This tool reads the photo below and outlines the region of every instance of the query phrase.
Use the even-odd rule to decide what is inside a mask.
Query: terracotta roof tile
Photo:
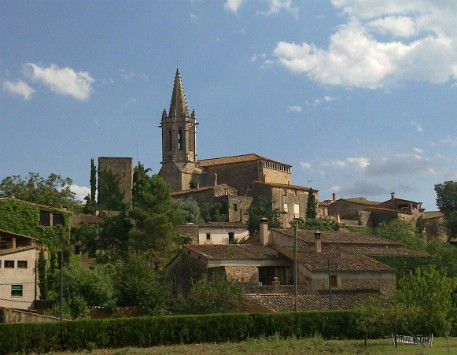
[[[276,259],[280,258],[277,251],[267,246],[262,246],[243,244],[235,244],[231,245],[185,245],[184,247],[202,255],[209,259],[233,259],[237,260],[242,259]]]
[[[245,294],[243,297],[248,301],[260,306],[266,310],[274,312],[285,312],[294,311],[295,300],[294,295],[288,294],[276,294]],[[332,294],[332,309],[355,309],[358,305],[366,303],[370,297],[375,297],[379,298],[383,296],[377,292],[354,292],[338,293],[336,292]],[[330,298],[328,294],[299,294],[297,298],[297,305],[298,311],[311,311],[330,310]],[[388,302],[386,300],[386,306],[388,306]]]
[[[238,163],[250,162],[259,160],[263,160],[280,164],[285,165],[291,167],[290,165],[269,159],[258,155],[253,153],[249,154],[244,155],[224,157],[208,159],[198,161],[198,164],[202,167],[217,165],[233,164]]]
[[[310,251],[307,247],[306,249],[300,248],[297,254],[297,259],[299,263],[303,265],[309,270],[315,272],[326,272],[328,269],[328,263],[330,263],[330,270],[334,271],[347,272],[383,271],[392,272],[396,271],[392,268],[363,254],[347,253],[333,250],[320,252]],[[280,253],[293,260],[294,256],[293,249],[291,246],[277,249]]]

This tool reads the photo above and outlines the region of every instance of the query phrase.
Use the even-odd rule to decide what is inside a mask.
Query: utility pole
[[[64,280],[63,273],[63,268],[64,264],[63,255],[63,247],[60,253],[60,321],[63,321],[63,278]]]
[[[294,269],[293,267],[294,273],[294,311],[297,312],[298,310],[298,305],[297,301],[298,295],[298,272],[297,251],[297,233],[298,221],[295,217],[294,224],[294,246],[293,244],[294,252]]]
[[[328,273],[329,291],[329,309],[332,310],[332,294],[331,281],[330,264],[330,258],[328,258]]]

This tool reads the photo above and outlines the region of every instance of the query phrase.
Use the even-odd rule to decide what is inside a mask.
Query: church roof
[[[280,164],[288,167],[292,167],[290,165],[269,159],[270,158],[263,157],[253,153],[248,154],[244,154],[244,155],[224,157],[208,159],[198,161],[198,164],[203,167],[210,166],[230,164],[249,162],[260,160],[268,161]]]
[[[184,92],[184,89],[178,68],[176,71],[171,101],[169,113],[169,117],[180,117],[189,115],[188,110],[186,99]]]

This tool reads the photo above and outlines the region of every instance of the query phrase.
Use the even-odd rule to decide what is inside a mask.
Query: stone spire
[[[181,117],[189,115],[188,110],[186,99],[182,82],[179,71],[179,68],[176,71],[173,90],[172,95],[169,113],[169,117]]]

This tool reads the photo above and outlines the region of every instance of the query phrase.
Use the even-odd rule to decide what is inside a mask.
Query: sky
[[[292,165],[292,183],[319,190],[319,199],[363,197],[373,201],[386,201],[394,191],[397,197],[420,202],[429,211],[436,210],[434,185],[457,177],[457,0],[266,0],[94,0],[52,1],[1,0],[0,8],[0,178],[34,172],[44,177],[56,173],[73,180],[72,188],[80,199],[89,192],[90,159],[102,156],[131,157],[158,173],[161,159],[161,132],[158,127],[163,109],[169,109],[175,71],[179,67],[190,111],[194,108],[198,119],[197,147],[198,160],[253,153]]]

